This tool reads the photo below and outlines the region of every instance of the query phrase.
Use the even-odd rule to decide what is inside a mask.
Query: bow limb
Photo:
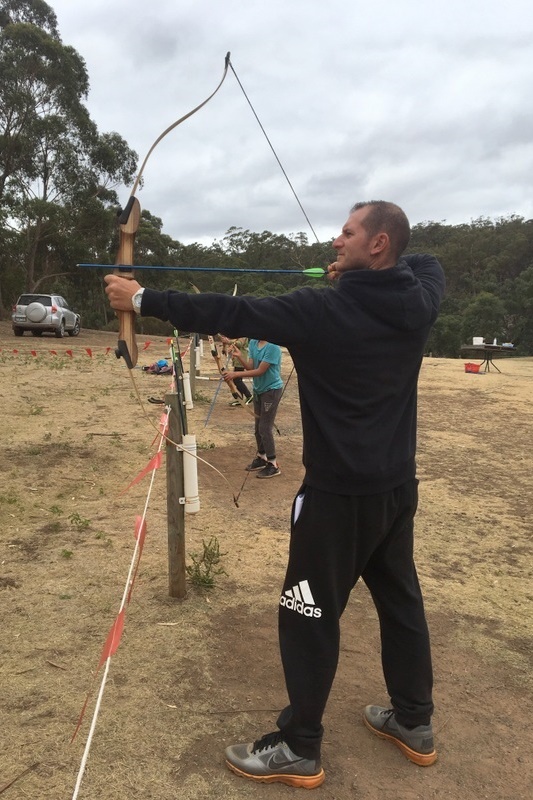
[[[131,194],[133,196],[137,189],[141,180],[145,167],[150,156],[153,151],[163,138],[170,132],[193,115],[209,102],[216,94],[221,87],[227,75],[228,69],[230,65],[230,51],[225,56],[225,68],[221,80],[213,92],[204,100],[194,108],[181,117],[164,130],[153,143],[143,161],[133,187]]]
[[[204,100],[194,108],[173,123],[164,131],[157,138],[150,148],[142,163],[131,191],[129,201],[119,217],[120,231],[120,240],[114,273],[128,279],[133,279],[134,275],[132,270],[124,268],[133,265],[133,248],[135,235],[139,225],[141,208],[135,195],[141,180],[145,167],[152,152],[163,138],[171,131],[202,108],[211,100],[221,87],[226,77],[230,64],[230,52],[225,56],[225,65],[222,77],[214,91]],[[119,338],[116,353],[117,357],[123,357],[130,371],[136,365],[138,353],[135,335],[135,311],[128,312],[117,312],[119,319]]]
[[[116,267],[112,273],[130,280],[134,278],[133,265],[133,256],[135,236],[140,222],[141,210],[139,202],[136,197],[131,196],[126,207],[119,217],[119,246],[116,261]],[[117,358],[123,357],[128,368],[132,370],[137,363],[138,351],[135,334],[135,311],[117,311],[119,322],[119,334],[116,352]]]

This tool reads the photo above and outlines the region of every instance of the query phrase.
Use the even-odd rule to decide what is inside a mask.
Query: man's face
[[[333,247],[336,251],[337,255],[338,272],[356,269],[369,269],[372,262],[371,247],[371,238],[361,223],[370,210],[364,207],[351,213],[343,227],[341,234],[333,241]]]

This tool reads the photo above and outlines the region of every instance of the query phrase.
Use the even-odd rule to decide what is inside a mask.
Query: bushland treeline
[[[84,328],[114,327],[116,322],[104,296],[101,272],[76,268],[78,262],[113,263],[118,245],[117,217],[118,201],[117,189],[131,184],[137,168],[137,155],[117,132],[100,132],[84,105],[90,87],[84,59],[61,40],[54,11],[44,0],[0,0],[0,318],[9,318],[12,305],[22,291],[60,292],[81,315]],[[447,278],[447,295],[427,348],[434,356],[458,356],[461,344],[476,336],[514,343],[520,355],[533,355],[533,220],[513,216],[497,219],[479,218],[460,225],[424,221],[414,226],[409,251],[434,253],[443,265]],[[163,221],[144,209],[136,240],[136,262],[141,264],[287,270],[324,266],[335,257],[330,242],[310,243],[304,233],[289,235],[230,228],[222,239],[209,245],[183,244],[163,233]],[[237,282],[239,294],[279,294],[306,284],[323,286],[323,282],[291,274],[196,273],[151,271],[142,274],[142,282],[154,287],[190,290],[191,280],[202,290],[231,292]],[[167,332],[157,321],[139,320],[145,332]]]

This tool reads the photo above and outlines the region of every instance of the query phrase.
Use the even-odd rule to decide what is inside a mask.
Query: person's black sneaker
[[[244,469],[247,471],[255,471],[264,469],[264,468],[268,462],[264,459],[258,456]]]
[[[369,705],[364,709],[363,720],[368,729],[379,737],[387,739],[397,745],[406,757],[420,766],[429,766],[437,760],[437,754],[434,745],[432,725],[420,725],[411,729],[404,727],[397,722],[393,710],[378,706]]]
[[[281,474],[281,470],[276,466],[270,462],[267,462],[266,466],[265,466],[257,473],[256,478],[271,478]]]
[[[248,405],[253,402],[253,395],[251,395],[247,398],[246,399],[245,404]]]
[[[235,400],[230,402],[227,404],[231,407],[235,407],[241,405],[240,401],[239,400]]]
[[[319,759],[309,759],[298,756],[289,747],[283,739],[283,735],[280,731],[263,736],[257,742],[234,745],[226,748],[226,766],[236,774],[256,781],[265,783],[280,782],[293,787],[301,787],[311,789],[320,786],[326,778]]]

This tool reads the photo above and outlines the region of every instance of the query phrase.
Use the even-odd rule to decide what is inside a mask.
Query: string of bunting
[[[46,351],[38,351],[34,349],[27,350],[14,348],[12,349],[0,348],[0,354],[15,355],[19,355],[23,356],[28,354],[35,358],[48,355],[57,356],[65,355],[72,359],[80,352],[91,358],[102,354],[106,356],[111,353],[115,353],[115,347],[106,346],[101,348],[86,347],[81,350],[68,349],[60,351],[54,349],[50,349]],[[149,349],[152,344],[150,340],[143,343],[142,350],[143,352]],[[181,353],[181,357],[186,356],[190,348],[190,341],[185,350]],[[171,336],[166,339],[167,347],[171,344],[173,340]]]
[[[162,462],[162,448],[166,440],[166,433],[168,429],[170,408],[166,407],[160,418],[159,425],[159,442],[156,454],[121,494],[122,495],[151,472],[151,477],[142,514],[136,516],[134,533],[135,547],[132,555],[123,593],[118,612],[106,638],[96,669],[94,673],[71,740],[73,742],[81,726],[94,686],[97,677],[102,667],[104,669],[88,735],[81,761],[72,800],[77,798],[84,774],[108,676],[112,656],[117,652],[124,628],[126,609],[130,602],[143,550],[147,532],[146,517],[155,480],[155,475]]]

